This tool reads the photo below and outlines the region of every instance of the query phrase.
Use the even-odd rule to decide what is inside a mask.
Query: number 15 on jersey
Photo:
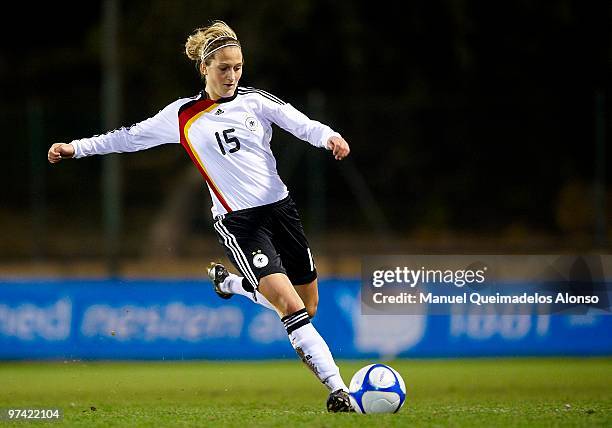
[[[240,149],[240,143],[239,139],[235,136],[228,135],[236,131],[233,127],[222,131],[223,136],[225,141],[223,142],[219,133],[220,132],[216,132],[215,135],[217,141],[222,154],[226,156],[226,151],[224,145],[227,145],[229,148],[228,153],[234,153]]]

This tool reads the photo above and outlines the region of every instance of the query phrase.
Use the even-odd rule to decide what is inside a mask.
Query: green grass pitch
[[[250,427],[255,426],[304,427],[417,426],[457,427],[492,426],[612,426],[612,358],[607,358],[533,359],[404,360],[388,362],[403,375],[407,385],[407,401],[399,414],[383,415],[329,414],[325,411],[326,390],[298,360],[255,362],[34,362],[0,363],[0,408],[62,408],[65,417],[56,426],[146,426],[150,427],[185,426]],[[339,361],[343,375],[348,382],[353,372],[369,362],[361,361]],[[0,426],[25,426],[33,423],[0,421]]]

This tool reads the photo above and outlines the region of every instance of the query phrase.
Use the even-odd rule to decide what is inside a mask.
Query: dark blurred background
[[[1,125],[5,160],[0,176],[4,184],[0,210],[0,264],[6,273],[31,267],[35,271],[145,273],[174,266],[179,273],[224,254],[211,229],[210,198],[203,181],[180,145],[164,146],[144,152],[115,156],[111,168],[102,156],[50,165],[45,162],[49,144],[108,132],[108,100],[103,94],[111,72],[116,84],[115,122],[126,126],[149,117],[174,100],[196,94],[202,85],[194,66],[184,55],[184,43],[193,30],[217,18],[227,21],[241,39],[246,63],[241,85],[265,89],[340,132],[352,146],[351,157],[342,163],[277,128],[272,142],[279,170],[300,208],[308,234],[319,257],[320,270],[330,274],[355,274],[360,254],[471,252],[504,253],[610,252],[611,222],[610,150],[611,2],[569,0],[492,2],[456,0],[375,3],[346,1],[270,1],[246,2],[228,1],[142,1],[16,4],[16,11],[2,17],[0,44]],[[108,69],[109,28],[117,24],[116,63]],[[105,181],[113,168],[118,172],[117,186]]]

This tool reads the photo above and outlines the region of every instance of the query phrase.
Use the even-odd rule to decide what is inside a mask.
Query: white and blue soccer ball
[[[401,408],[405,400],[406,394],[406,389],[404,381],[398,372],[386,365],[382,364],[372,364],[362,368],[354,374],[350,382],[349,391],[352,403],[357,413],[367,414],[374,413],[395,413]]]

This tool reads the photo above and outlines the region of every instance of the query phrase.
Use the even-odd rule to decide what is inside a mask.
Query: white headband
[[[224,36],[220,36],[207,43],[205,47],[203,48],[202,52],[202,56],[201,60],[204,61],[209,55],[218,50],[225,47],[230,46],[236,46],[240,47],[241,46],[237,43],[238,41],[234,37],[225,35]],[[232,40],[236,42],[227,43],[216,48],[209,52],[205,55],[204,54],[208,48],[210,46],[215,42],[218,40],[223,39],[223,38],[227,38]]]
[[[224,36],[220,36],[207,43],[205,47],[204,46],[204,51],[215,42],[218,40],[225,38],[228,38],[234,40],[238,40],[231,36],[225,35]]]
[[[230,46],[235,46],[239,47],[241,46],[237,43],[231,42],[233,43],[228,43],[220,46],[207,53],[207,54],[202,56],[202,61],[203,61],[209,56],[216,51],[222,48]]]

